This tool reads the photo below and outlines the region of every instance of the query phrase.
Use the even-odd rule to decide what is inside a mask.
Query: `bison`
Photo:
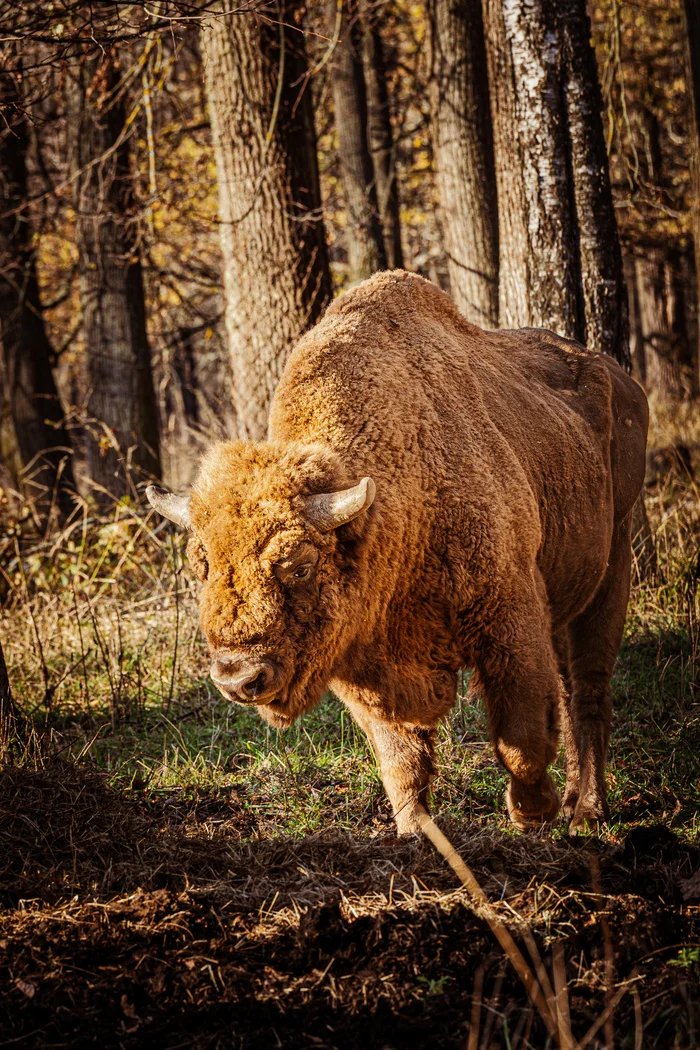
[[[328,686],[347,707],[374,748],[400,834],[414,832],[429,791],[436,726],[455,704],[459,669],[472,667],[487,709],[494,752],[510,775],[506,808],[520,830],[554,821],[561,804],[547,769],[557,752],[561,726],[566,751],[566,785],[562,806],[574,829],[607,818],[605,771],[611,720],[611,676],[623,631],[630,582],[632,509],[643,485],[648,414],[644,392],[614,361],[546,330],[484,331],[464,320],[445,293],[416,275],[397,271],[378,274],[339,297],[293,350],[272,400],[268,441],[216,443],[204,457],[191,496],[181,497],[151,486],[147,496],[157,511],[189,530],[188,556],[201,582],[200,621],[212,654],[211,678],[227,699],[252,706],[275,727],[286,727],[317,704]]]

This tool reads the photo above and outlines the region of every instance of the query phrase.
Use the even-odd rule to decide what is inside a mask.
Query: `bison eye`
[[[302,583],[311,579],[314,573],[319,557],[318,552],[306,544],[303,549],[296,551],[293,555],[278,562],[273,565],[273,573],[284,586],[291,586]]]

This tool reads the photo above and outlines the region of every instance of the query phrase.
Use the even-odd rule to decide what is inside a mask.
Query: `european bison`
[[[182,498],[152,487],[147,494],[155,509],[192,532],[187,553],[201,582],[201,623],[212,652],[211,677],[226,698],[255,707],[270,724],[284,728],[315,705],[330,685],[373,744],[400,833],[417,829],[417,809],[429,792],[436,725],[455,703],[458,669],[473,667],[487,707],[495,752],[511,777],[506,799],[510,817],[521,830],[555,819],[560,803],[547,769],[557,752],[560,723],[566,747],[566,790],[562,805],[574,828],[607,817],[604,767],[611,722],[610,680],[622,635],[629,590],[631,512],[644,478],[647,407],[642,389],[612,360],[544,330],[483,331],[464,320],[444,292],[416,275],[395,271],[378,274],[335,300],[319,324],[301,339],[286,366],[272,404],[267,443],[217,443],[205,457],[191,496]]]

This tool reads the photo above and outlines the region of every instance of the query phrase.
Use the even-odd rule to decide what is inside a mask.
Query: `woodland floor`
[[[479,1047],[546,1046],[546,1033],[484,919],[479,917],[443,860],[425,842],[397,840],[389,829],[372,836],[333,830],[298,837],[267,835],[250,813],[245,785],[215,792],[177,792],[167,797],[117,792],[103,776],[57,763],[43,769],[9,768],[2,775],[0,973],[6,992],[0,999],[0,1045],[27,1046],[379,1048],[466,1047],[476,982],[482,974],[484,1006],[478,1019]],[[527,923],[547,964],[552,941],[564,943],[573,1032],[581,1037],[605,1009],[607,989],[634,980],[615,1012],[616,1046],[695,1047],[700,1019],[700,849],[665,824],[647,818],[620,838],[539,840],[497,831],[487,822],[441,822],[515,935]],[[337,788],[319,779],[317,789],[331,795]]]
[[[285,735],[268,729],[250,713],[218,701],[207,681],[205,651],[197,632],[195,598],[176,538],[137,511],[121,506],[111,522],[84,520],[61,536],[22,549],[23,538],[8,528],[0,555],[0,629],[16,700],[35,730],[27,746],[0,769],[0,1047],[246,1048],[545,1050],[552,1043],[489,925],[442,857],[424,839],[398,840],[367,744],[332,697]],[[530,934],[550,975],[563,948],[572,1032],[582,1047],[688,1049],[700,1045],[700,707],[698,603],[700,503],[697,482],[670,479],[649,493],[648,506],[659,557],[658,572],[633,590],[628,626],[614,681],[614,721],[608,780],[613,819],[595,836],[571,839],[562,823],[547,838],[517,835],[503,814],[504,777],[491,752],[483,710],[465,695],[442,730],[434,795],[436,820],[458,849],[523,950]],[[618,998],[611,1021],[591,1033],[611,997]],[[561,760],[553,775],[563,783]]]

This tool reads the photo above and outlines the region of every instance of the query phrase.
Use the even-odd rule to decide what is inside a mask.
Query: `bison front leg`
[[[383,783],[391,803],[399,835],[410,834],[421,830],[417,815],[420,808],[427,809],[430,780],[433,774],[434,730],[428,728],[402,725],[390,725],[380,722],[373,725],[372,736]]]
[[[426,726],[419,726],[398,722],[390,722],[376,716],[372,710],[360,704],[344,700],[352,715],[368,737],[377,759],[383,784],[390,801],[399,835],[408,835],[419,831],[418,812],[421,807],[427,810],[430,781],[433,775],[434,729]]]
[[[490,639],[477,665],[489,717],[492,740],[497,757],[511,775],[506,799],[509,816],[518,828],[525,830],[553,821],[559,812],[559,799],[547,768],[556,756],[558,745],[560,686],[557,663],[552,645],[548,616],[538,593],[530,593],[528,603],[519,607],[524,615],[518,617],[516,608],[509,624],[505,617],[501,620],[502,635]]]

